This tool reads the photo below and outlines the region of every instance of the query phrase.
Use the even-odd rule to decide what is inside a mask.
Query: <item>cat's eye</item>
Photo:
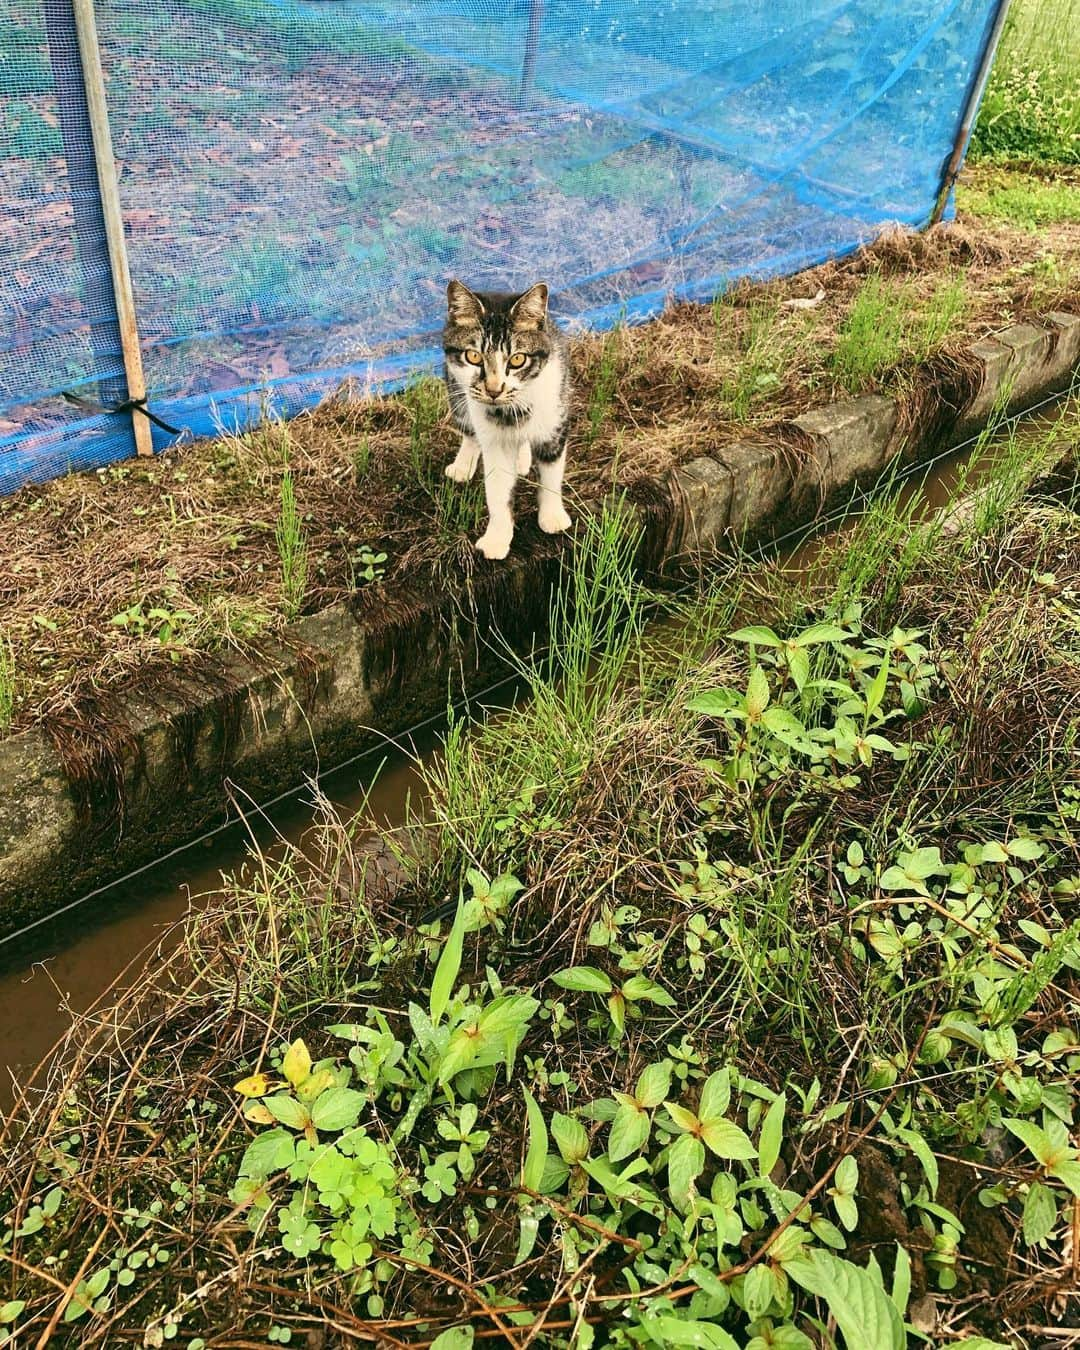
[[[465,360],[470,364],[477,366],[482,365],[482,356],[480,352],[473,349],[469,349],[464,352]]]
[[[528,358],[524,353],[518,352],[513,354],[509,357],[508,364],[509,368],[514,369],[519,369],[525,364]]]

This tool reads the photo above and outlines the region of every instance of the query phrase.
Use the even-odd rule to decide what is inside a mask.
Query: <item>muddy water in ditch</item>
[[[122,988],[126,974],[178,940],[179,922],[191,906],[205,903],[219,886],[221,875],[240,868],[252,835],[263,848],[283,841],[298,842],[313,821],[310,788],[267,812],[247,812],[250,830],[239,824],[173,856],[35,930],[20,944],[0,944],[0,1110],[11,1102],[13,1083],[48,1053],[70,1025],[73,1016],[85,1011],[115,982]],[[401,825],[409,798],[420,806],[418,761],[438,755],[438,728],[430,729],[320,779],[320,791],[346,817],[364,807],[382,824]],[[947,504],[968,465],[962,452],[937,464],[902,490],[918,496],[918,514],[925,515]],[[836,532],[822,533],[790,554],[786,563],[796,569],[806,567]],[[490,692],[484,702],[490,713],[509,706],[516,691],[509,679],[503,688]],[[994,456],[988,453],[965,477],[970,488],[993,468]],[[1025,426],[1024,435],[1037,434],[1050,419],[1038,419]]]

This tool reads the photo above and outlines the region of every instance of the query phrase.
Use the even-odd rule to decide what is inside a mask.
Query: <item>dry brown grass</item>
[[[285,628],[281,570],[273,536],[285,464],[293,474],[309,550],[307,612],[344,600],[378,607],[400,586],[461,585],[478,565],[469,537],[483,507],[478,484],[464,490],[443,483],[442,468],[455,448],[441,390],[431,384],[415,398],[357,399],[348,392],[286,425],[172,449],[148,465],[132,462],[26,489],[0,502],[0,636],[12,646],[16,671],[14,729],[38,723],[68,730],[107,719],[109,697],[140,682],[165,683],[196,666],[210,674],[222,651],[257,646]],[[943,345],[934,382],[949,386],[963,345],[1022,317],[1056,308],[1080,309],[1080,225],[1066,225],[1039,235],[961,222],[921,236],[891,232],[857,255],[788,279],[734,290],[715,317],[711,306],[678,304],[650,324],[574,342],[578,433],[572,441],[568,491],[581,513],[616,487],[639,492],[669,468],[760,426],[782,431],[791,418],[838,395],[828,360],[840,327],[868,270],[902,282],[907,306],[928,304],[945,279],[963,272],[968,302],[966,321]],[[735,419],[723,393],[745,362],[749,327],[764,307],[772,313],[763,360],[774,363],[781,378],[753,394],[744,420]],[[612,401],[600,417],[587,454],[575,451],[605,346],[617,372]],[[112,622],[132,605],[189,615],[166,642],[157,619],[139,633]],[[925,391],[903,361],[875,381],[909,393],[911,417],[927,416]],[[385,576],[370,584],[357,577],[363,548],[386,552]],[[787,308],[785,301],[816,296],[825,293],[813,309]],[[531,486],[520,493],[519,513],[530,516]]]

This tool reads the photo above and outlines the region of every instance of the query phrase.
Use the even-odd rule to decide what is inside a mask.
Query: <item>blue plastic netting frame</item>
[[[283,415],[313,404],[348,378],[386,388],[433,361],[447,278],[506,289],[548,280],[562,317],[596,328],[652,316],[669,297],[706,298],[737,277],[785,274],[852,249],[891,221],[919,227],[928,221],[991,28],[996,0],[580,0],[100,0],[98,21],[151,408],[192,435],[247,424],[270,402]],[[69,0],[0,0],[0,169],[5,207],[0,229],[0,295],[11,322],[0,336],[0,491],[133,454],[129,420],[103,411],[124,399],[122,364]],[[155,427],[158,449],[173,438]]]

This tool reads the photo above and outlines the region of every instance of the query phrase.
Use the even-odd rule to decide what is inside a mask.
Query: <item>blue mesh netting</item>
[[[308,406],[349,376],[387,384],[432,360],[447,278],[507,289],[546,279],[557,292],[559,313],[598,326],[655,313],[670,295],[705,297],[736,276],[787,273],[853,247],[887,221],[926,222],[991,23],[994,0],[320,0],[98,0],[98,21],[151,407],[174,425],[202,434],[255,417],[269,398],[282,413]],[[0,344],[0,491],[133,453],[128,417],[94,411],[123,399],[122,371],[69,0],[0,0],[0,170],[5,208],[0,225],[0,299],[9,321]]]

